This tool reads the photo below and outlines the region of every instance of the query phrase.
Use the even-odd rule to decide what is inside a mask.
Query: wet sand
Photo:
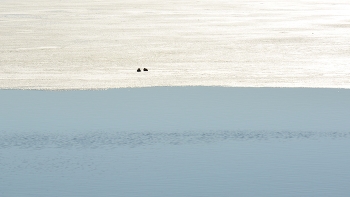
[[[325,1],[315,1],[311,0],[282,2],[277,0],[269,1],[256,1],[252,0],[240,1],[217,0],[197,1],[182,0],[176,1],[167,0],[161,1],[144,0],[134,1],[89,1],[81,0],[67,1],[26,1],[2,1],[0,11],[0,89],[96,89],[130,87],[171,86],[218,86],[241,87],[309,87],[350,88],[349,46],[350,40],[350,5],[347,0]],[[139,68],[149,68],[148,72],[135,72]]]

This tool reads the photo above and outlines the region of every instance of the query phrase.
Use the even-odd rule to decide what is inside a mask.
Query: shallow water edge
[[[96,91],[89,90],[79,91],[44,91],[22,90],[0,90],[0,118],[2,122],[1,131],[55,131],[66,132],[111,130],[122,131],[136,131],[147,132],[158,131],[165,132],[203,130],[239,130],[260,131],[264,130],[275,131],[348,131],[350,124],[348,120],[350,116],[350,90],[344,89],[281,88],[235,88],[213,87],[155,87],[151,88],[140,88],[112,89]]]

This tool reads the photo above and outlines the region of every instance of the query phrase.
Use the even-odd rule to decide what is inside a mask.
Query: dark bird
[[[144,68],[143,71],[148,71],[148,69],[146,68]]]
[[[141,69],[139,68],[138,67],[137,72],[141,72]]]

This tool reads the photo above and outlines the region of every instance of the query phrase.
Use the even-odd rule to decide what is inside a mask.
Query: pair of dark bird
[[[138,67],[137,72],[141,72],[141,69],[139,68]],[[148,71],[148,69],[146,68],[144,68],[143,71]]]

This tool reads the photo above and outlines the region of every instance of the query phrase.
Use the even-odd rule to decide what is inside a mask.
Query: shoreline
[[[129,89],[139,89],[160,88],[217,88],[240,89],[244,88],[249,89],[326,89],[333,89],[346,90],[350,90],[350,87],[297,87],[299,86],[293,87],[295,86],[287,87],[282,87],[276,86],[272,87],[258,86],[203,86],[193,85],[190,85],[186,86],[160,86],[128,87],[121,87],[99,88],[48,88],[0,88],[0,91],[17,90],[22,90],[27,91],[25,90],[34,91],[104,91],[108,90]]]

